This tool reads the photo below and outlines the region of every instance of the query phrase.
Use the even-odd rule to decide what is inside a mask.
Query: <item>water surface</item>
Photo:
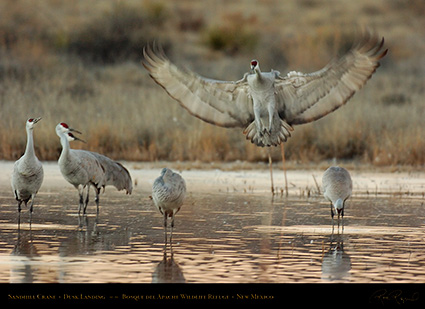
[[[347,204],[344,230],[332,229],[329,204],[320,197],[293,196],[288,198],[271,196],[265,193],[255,194],[240,192],[190,193],[176,218],[173,240],[172,257],[169,247],[165,258],[162,219],[149,198],[149,192],[141,190],[129,196],[111,189],[101,196],[100,214],[96,216],[95,204],[91,202],[86,216],[77,216],[77,192],[71,189],[59,194],[53,189],[39,194],[32,219],[24,207],[19,224],[16,205],[8,189],[0,190],[1,215],[0,220],[0,282],[104,283],[108,282],[133,283],[166,282],[219,283],[366,282],[425,282],[425,209],[423,196],[397,196],[361,195],[352,197]]]

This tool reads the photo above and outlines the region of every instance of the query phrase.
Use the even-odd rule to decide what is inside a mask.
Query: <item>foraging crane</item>
[[[11,182],[13,192],[18,203],[18,212],[21,213],[21,205],[23,201],[26,207],[28,202],[31,198],[30,213],[33,213],[33,206],[35,197],[39,190],[43,182],[44,174],[42,165],[35,154],[33,138],[33,130],[35,126],[41,119],[41,117],[37,118],[31,118],[26,121],[27,143],[25,153],[20,159],[15,162]]]
[[[174,99],[192,115],[208,123],[227,128],[238,127],[244,128],[243,132],[250,141],[259,147],[270,146],[276,146],[284,142],[290,137],[293,130],[293,125],[300,125],[320,119],[345,104],[368,80],[380,65],[378,61],[386,55],[387,50],[382,51],[384,39],[380,39],[376,36],[366,32],[357,44],[341,57],[334,59],[322,69],[316,72],[307,74],[291,71],[284,77],[278,71],[262,72],[258,60],[251,60],[251,73],[246,73],[239,81],[223,81],[204,78],[189,70],[181,70],[169,60],[161,50],[154,50],[149,45],[143,49],[144,59],[143,64],[154,81],[158,84]],[[271,165],[271,158],[269,153],[269,161]]]
[[[83,214],[85,214],[89,199],[89,192],[90,186],[94,187],[96,195],[95,200],[97,208],[97,214],[99,211],[99,198],[100,190],[108,185],[113,185],[119,190],[126,190],[126,194],[131,194],[132,190],[132,179],[127,169],[119,163],[110,159],[103,155],[85,150],[71,149],[69,142],[75,140],[84,141],[74,136],[72,132],[81,132],[71,128],[65,123],[59,123],[56,127],[56,134],[60,137],[62,148],[62,152],[58,161],[61,172],[65,179],[78,189],[80,199],[79,204],[79,214],[83,206]],[[87,187],[86,196],[84,200],[84,189]]]
[[[338,229],[339,225],[340,215],[342,218],[342,224],[343,222],[345,201],[351,196],[352,190],[352,181],[349,172],[345,168],[334,166],[327,169],[324,174],[322,178],[322,184],[324,197],[330,202],[332,221],[332,227],[334,224],[334,209],[338,216]]]
[[[165,247],[167,243],[167,218],[171,217],[171,223],[170,244],[172,244],[172,235],[173,231],[175,214],[180,210],[184,200],[186,192],[186,185],[184,179],[178,174],[167,168],[163,168],[159,177],[154,182],[152,190],[152,198],[156,207],[164,217],[164,219]]]

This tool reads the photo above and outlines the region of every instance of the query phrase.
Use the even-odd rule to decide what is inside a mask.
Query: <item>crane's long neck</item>
[[[24,155],[27,157],[35,157],[34,147],[33,138],[33,130],[31,129],[27,129],[27,141],[25,153]]]
[[[334,206],[338,213],[342,212],[341,211],[344,207],[344,203],[342,199],[340,197],[339,200],[338,198],[334,204]]]
[[[66,134],[61,134],[60,137],[61,144],[62,146],[62,151],[59,160],[66,160],[68,157],[69,159],[70,150],[70,146],[68,138],[64,135]]]
[[[263,79],[263,75],[262,77],[261,71],[258,65],[254,70],[254,73],[255,71],[257,81],[261,82]]]

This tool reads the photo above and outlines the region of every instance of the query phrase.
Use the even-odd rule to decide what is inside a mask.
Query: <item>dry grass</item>
[[[210,1],[194,2],[189,0],[174,2],[134,1],[122,2],[118,8],[115,1],[74,2],[51,0],[37,1],[37,8],[24,4],[28,1],[2,1],[0,13],[0,159],[17,159],[24,151],[26,139],[24,125],[26,118],[40,116],[44,118],[35,131],[36,152],[42,160],[57,160],[61,147],[53,129],[58,122],[64,121],[84,132],[83,138],[89,143],[72,145],[103,153],[116,159],[151,161],[163,160],[204,162],[246,160],[251,162],[266,161],[268,150],[255,147],[245,140],[241,130],[215,127],[192,117],[150,79],[137,58],[138,48],[156,36],[170,48],[168,53],[173,60],[206,76],[228,80],[240,78],[248,69],[248,63],[253,57],[261,60],[263,71],[268,69],[313,71],[321,68],[341,49],[346,48],[353,38],[353,30],[357,24],[370,26],[385,37],[390,51],[377,73],[362,91],[341,109],[317,122],[295,128],[293,136],[285,145],[287,159],[301,163],[318,162],[334,158],[358,161],[378,166],[401,165],[425,165],[425,138],[423,133],[425,108],[423,103],[425,72],[425,27],[422,15],[418,13],[425,10],[421,1],[415,1],[406,6],[400,6],[400,1],[336,1],[325,5],[318,1],[262,1],[255,6],[241,1],[226,2],[219,8]],[[118,23],[123,30],[122,37],[115,26],[95,27],[98,21]],[[272,148],[274,161],[280,160],[280,148]],[[112,52],[104,57],[96,57],[98,48]],[[236,24],[240,25],[246,38],[238,39]],[[95,39],[94,47],[80,44]],[[128,45],[117,44],[122,38],[127,38]]]

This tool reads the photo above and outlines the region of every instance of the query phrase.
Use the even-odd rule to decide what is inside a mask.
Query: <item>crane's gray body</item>
[[[43,167],[41,163],[35,154],[33,139],[33,127],[41,118],[34,119],[30,118],[27,122],[26,128],[27,134],[27,143],[25,153],[20,159],[15,162],[11,180],[11,184],[13,192],[18,203],[18,211],[21,211],[21,203],[24,202],[26,206],[28,202],[31,198],[30,210],[32,213],[33,209],[34,199],[42,184],[44,176]]]
[[[172,235],[173,231],[175,214],[179,211],[183,203],[186,193],[186,185],[184,179],[178,174],[167,168],[161,170],[161,174],[154,182],[152,190],[152,198],[156,207],[163,214],[164,222],[165,247],[167,243],[167,218],[171,216],[171,223],[170,244],[172,244]]]
[[[331,203],[331,211],[332,221],[333,223],[334,211],[338,214],[338,227],[339,225],[339,220],[340,216],[344,217],[344,209],[346,200],[351,196],[352,192],[352,180],[350,174],[345,168],[334,166],[327,169],[324,174],[322,178],[322,184],[324,197]]]

